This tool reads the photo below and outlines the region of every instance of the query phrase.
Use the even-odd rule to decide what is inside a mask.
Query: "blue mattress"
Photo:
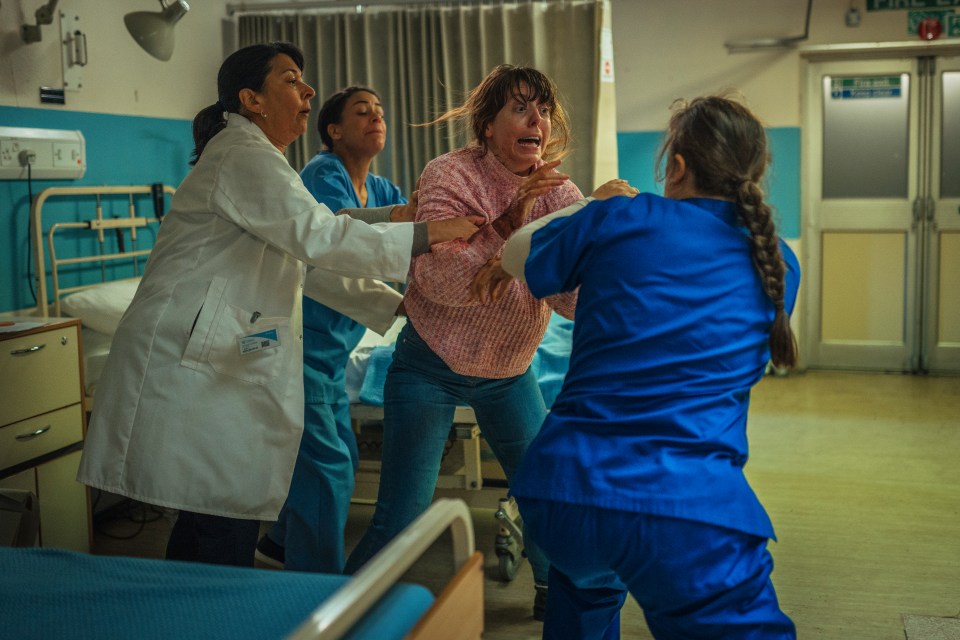
[[[314,609],[350,578],[346,576],[275,571],[124,557],[96,556],[63,550],[0,548],[0,638],[35,639],[151,639],[155,638],[266,639],[285,637],[306,620]],[[429,590],[419,585],[399,584],[393,588],[347,637],[353,639],[402,639],[435,600]]]

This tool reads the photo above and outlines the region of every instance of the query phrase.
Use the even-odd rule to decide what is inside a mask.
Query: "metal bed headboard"
[[[152,194],[152,185],[126,186],[72,187],[53,187],[45,189],[38,195],[31,208],[31,224],[32,240],[35,251],[35,280],[37,288],[37,305],[40,318],[49,317],[47,277],[48,273],[43,240],[46,232],[49,255],[49,274],[52,278],[54,317],[61,315],[60,301],[63,295],[96,286],[101,283],[86,284],[70,287],[60,287],[60,267],[68,265],[99,263],[102,267],[109,263],[130,261],[139,273],[139,259],[148,255],[151,249],[135,249],[137,229],[160,223],[158,218],[137,216],[134,201],[134,195]],[[112,253],[63,258],[57,258],[54,240],[56,232],[68,229],[87,229],[97,231],[99,241],[103,243],[105,230],[129,230],[132,248]],[[70,222],[57,222],[45,231],[43,225],[43,206],[50,198],[88,196],[94,199],[96,206],[96,216],[86,220]],[[129,216],[116,218],[103,218],[103,196],[119,196],[127,195]],[[172,186],[164,185],[163,192],[172,196],[176,192]]]

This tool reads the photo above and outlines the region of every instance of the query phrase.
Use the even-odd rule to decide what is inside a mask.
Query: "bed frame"
[[[463,465],[440,475],[437,482],[437,489],[451,489],[479,490],[483,488],[483,479],[481,471],[480,432],[473,410],[468,407],[457,407],[452,424],[451,437],[463,447]],[[372,504],[376,501],[380,472],[380,462],[375,460],[360,460],[355,483],[354,502]],[[357,403],[350,406],[353,431],[360,437],[363,422],[371,421],[378,422],[383,420],[383,407]]]
[[[290,640],[318,640],[340,637],[362,618],[364,614],[416,561],[445,530],[451,530],[453,560],[457,572],[437,597],[435,602],[406,638],[410,640],[448,640],[455,637],[465,639],[480,638],[483,630],[483,555],[475,549],[473,526],[466,504],[461,500],[442,499],[437,501],[356,573],[347,585],[333,595],[305,622],[290,636]]]
[[[370,623],[382,611],[388,621],[396,619],[389,613],[411,609],[398,593],[417,591],[417,609],[425,612],[416,617],[412,630],[394,630],[412,640],[479,640],[483,630],[483,556],[474,549],[473,524],[465,503],[460,500],[438,500],[352,577],[219,566],[151,559],[98,556],[60,550],[29,548],[0,550],[5,575],[0,583],[0,627],[13,633],[44,634],[53,637],[93,638],[103,631],[102,624],[115,625],[135,614],[137,627],[152,637],[171,634],[218,635],[226,622],[249,619],[262,605],[267,626],[291,631],[290,640],[334,640],[347,636],[360,623]],[[445,581],[428,606],[423,587],[394,589],[403,576],[448,529],[451,533],[452,577]],[[290,598],[304,604],[281,615],[271,598]],[[304,614],[318,599],[323,602],[310,613]],[[251,582],[264,592],[251,594]]]
[[[49,298],[52,294],[52,317],[61,316],[60,302],[63,297],[71,293],[96,286],[99,282],[64,288],[60,284],[61,268],[72,265],[97,264],[103,266],[127,263],[132,265],[136,273],[140,273],[150,249],[136,249],[137,230],[161,223],[157,218],[137,216],[134,196],[152,196],[152,185],[126,186],[72,187],[53,187],[45,189],[38,195],[31,208],[31,233],[35,256],[35,276],[38,314],[43,318],[50,317],[51,313]],[[86,229],[96,233],[101,246],[105,240],[105,233],[111,232],[123,235],[130,243],[130,249],[115,252],[65,258],[57,257],[57,235],[69,229]],[[87,201],[94,205],[94,215],[85,220],[64,222],[56,222],[45,228],[43,207],[50,199],[73,198],[79,202]],[[127,197],[127,216],[114,218],[103,216],[104,199]],[[176,192],[173,187],[164,185],[163,192],[172,196]],[[47,278],[48,274],[51,278],[52,291],[48,291]],[[46,234],[47,252],[43,249]]]

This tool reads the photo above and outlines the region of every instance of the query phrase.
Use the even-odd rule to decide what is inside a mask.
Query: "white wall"
[[[723,45],[724,41],[747,38],[792,36],[802,33],[806,0],[612,0],[618,125],[620,131],[662,130],[671,100],[732,88],[743,91],[749,103],[769,126],[799,126],[800,61],[795,49],[729,54]],[[20,24],[34,24],[34,13],[46,0],[2,0],[0,8],[0,105],[187,119],[215,99],[215,75],[224,56],[224,23],[227,0],[192,0],[190,10],[176,27],[176,45],[170,62],[157,61],[141,50],[124,28],[123,14],[134,10],[155,11],[161,7],[155,0],[61,0],[57,9],[78,15],[88,40],[89,63],[82,71],[83,89],[67,92],[67,106],[40,105],[39,86],[62,86],[58,21],[43,28],[43,41],[25,45],[20,36]],[[863,1],[857,1],[862,17],[860,28],[847,28],[843,21],[850,0],[814,0],[808,44],[907,40],[905,11],[866,12]]]
[[[668,117],[668,107],[675,98],[689,98],[730,88],[742,91],[749,105],[769,127],[800,126],[800,82],[801,64],[796,48],[732,54],[727,52],[723,42],[745,39],[795,36],[803,34],[807,0],[612,0],[615,67],[619,131],[655,131],[663,129]],[[853,2],[860,7],[861,25],[856,28],[845,27],[844,16],[851,3],[847,0],[814,0],[807,45],[883,41],[904,41],[914,38],[907,34],[907,11],[867,12],[863,0]]]
[[[35,24],[35,12],[47,0],[2,0],[0,11],[0,106],[43,108],[152,117],[192,119],[196,112],[216,100],[216,74],[223,57],[222,19],[225,15],[225,0],[192,0],[189,11],[176,26],[174,51],[171,60],[162,62],[153,58],[140,48],[126,30],[122,16],[131,11],[160,11],[161,5],[155,0],[60,0],[57,10],[78,16],[81,30],[87,35],[88,64],[81,69],[82,89],[66,92],[66,105],[42,105],[39,100],[39,86],[63,87],[59,19],[55,18],[53,24],[42,27],[42,41],[25,44],[20,35],[21,24]]]

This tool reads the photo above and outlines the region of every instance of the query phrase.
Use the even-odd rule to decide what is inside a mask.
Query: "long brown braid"
[[[784,304],[786,267],[782,255],[771,209],[764,199],[764,194],[760,184],[769,161],[765,130],[755,116],[744,106],[726,97],[709,96],[675,104],[664,145],[661,150],[659,166],[663,166],[664,155],[669,163],[676,154],[681,155],[693,176],[695,188],[702,194],[731,200],[736,203],[740,221],[749,230],[752,255],[764,290],[773,303],[776,313],[769,340],[772,363],[779,367],[794,367],[797,361],[797,345]]]

